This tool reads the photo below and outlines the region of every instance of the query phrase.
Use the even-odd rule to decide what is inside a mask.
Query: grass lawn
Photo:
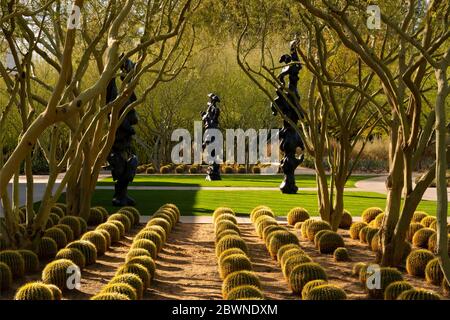
[[[283,179],[283,175],[235,174],[223,174],[221,181],[205,181],[205,175],[183,175],[137,175],[131,185],[136,186],[177,186],[230,187],[278,187]],[[312,187],[316,187],[316,180],[315,175],[298,175],[296,178],[297,186],[301,188]],[[356,175],[350,177],[345,187],[354,187],[357,181],[369,178],[372,176],[360,176]],[[105,185],[114,185],[112,178],[107,178],[98,182],[98,186]]]
[[[306,208],[313,215],[317,215],[317,196],[316,192],[308,191],[304,191],[294,195],[288,195],[282,194],[278,191],[226,191],[204,190],[197,191],[159,190],[144,191],[138,190],[132,190],[128,193],[137,200],[137,207],[143,215],[150,215],[164,203],[175,203],[180,209],[183,215],[210,215],[218,206],[227,206],[233,208],[237,214],[246,215],[257,205],[266,205],[272,208],[277,215],[286,215],[289,210],[294,207],[299,206]],[[360,215],[365,208],[373,206],[385,208],[385,195],[367,192],[347,192],[345,196],[345,207],[354,215]],[[106,207],[111,213],[115,210],[111,205],[112,190],[97,190],[94,195],[92,205],[98,205]],[[434,216],[436,209],[436,201],[422,201],[419,206],[418,210],[423,210]]]

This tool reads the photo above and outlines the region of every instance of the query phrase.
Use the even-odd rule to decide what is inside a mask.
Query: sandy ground
[[[144,299],[158,300],[165,299],[221,299],[221,288],[222,282],[218,273],[217,261],[214,250],[214,234],[212,224],[194,224],[180,223],[173,229],[165,246],[157,259],[157,274],[150,287],[144,295]],[[312,243],[302,239],[298,231],[296,231],[303,249],[316,262],[325,268],[329,277],[329,282],[341,286],[347,293],[349,299],[366,299],[367,296],[358,280],[351,275],[353,264],[360,261],[367,262],[374,262],[374,255],[367,246],[349,238],[347,231],[339,231],[344,237],[352,261],[346,262],[335,262],[332,255],[320,255]],[[277,262],[271,258],[262,240],[257,237],[251,224],[240,224],[242,235],[249,248],[249,256],[253,264],[254,268],[262,283],[262,289],[267,299],[299,299],[290,291]],[[106,254],[98,258],[97,263],[82,270],[82,282],[80,291],[70,291],[63,294],[66,299],[88,299],[95,294],[113,277],[115,272],[123,263],[134,236],[140,229],[136,228],[119,243],[111,248]],[[17,288],[23,284],[40,278],[40,272],[15,281],[13,288],[7,292],[2,293],[0,299],[12,299]],[[404,274],[405,279],[409,281],[413,286],[429,289],[441,293],[440,288],[428,284],[422,279],[412,277]]]

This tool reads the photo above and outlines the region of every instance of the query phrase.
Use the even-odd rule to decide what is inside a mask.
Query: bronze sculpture
[[[136,111],[133,109],[127,113],[124,120],[117,129],[113,146],[107,159],[109,165],[108,167],[111,171],[113,179],[115,182],[115,190],[112,202],[113,206],[133,206],[136,204],[135,200],[128,196],[127,187],[133,180],[135,176],[138,164],[138,160],[132,149],[132,143],[133,137],[136,133],[133,127],[138,123],[138,117]],[[118,91],[115,78],[113,78],[107,86],[106,103],[110,103],[116,99],[118,95]],[[121,67],[121,80],[124,81],[127,74],[134,70],[134,64],[131,60],[127,59]],[[121,115],[127,107],[138,99],[133,91],[129,98],[120,111]]]
[[[280,186],[280,190],[284,193],[290,194],[294,194],[299,190],[295,183],[295,170],[303,161],[303,155],[299,158],[296,157],[296,151],[298,147],[304,150],[304,144],[296,129],[284,118],[288,118],[295,126],[303,116],[299,106],[300,96],[298,90],[299,73],[302,68],[296,48],[298,42],[295,40],[290,43],[290,54],[286,54],[281,57],[279,62],[286,64],[278,78],[282,85],[276,90],[277,95],[271,107],[274,116],[278,114],[276,105],[284,116],[283,121],[283,126],[279,133],[280,141],[280,150],[285,154],[280,163],[280,167],[285,176]],[[289,81],[287,88],[285,78],[288,77]]]
[[[208,129],[219,129],[219,123],[220,109],[217,104],[220,103],[220,98],[213,93],[207,95],[209,99],[206,112],[201,112],[203,126],[206,131],[206,137],[204,142],[202,145],[203,150],[210,144],[215,141],[215,137],[208,135]],[[206,180],[210,181],[217,180],[221,180],[220,171],[220,165],[216,161],[216,154],[214,149],[210,156],[215,160],[209,161],[208,165]]]

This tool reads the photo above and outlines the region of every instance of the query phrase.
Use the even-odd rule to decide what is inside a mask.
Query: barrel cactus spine
[[[64,290],[68,289],[68,281],[70,277],[77,273],[80,274],[80,270],[78,266],[70,260],[66,259],[58,259],[46,265],[42,272],[42,281],[47,284],[52,284],[56,286],[60,289],[64,291]]]
[[[37,254],[30,250],[20,249],[22,250],[18,250],[18,252],[22,257],[24,261],[25,269],[25,273],[27,274],[36,272],[39,268],[39,259],[37,255]]]
[[[94,244],[93,245],[90,241],[82,240],[77,240],[67,245],[67,248],[74,248],[80,250],[84,256],[86,261],[86,267],[95,263],[97,259],[97,250]]]
[[[8,266],[12,274],[13,278],[20,278],[24,276],[25,272],[25,262],[22,256],[18,251],[12,250],[6,250],[1,252],[0,253],[0,261]]]
[[[60,259],[66,259],[71,261],[77,265],[80,269],[83,269],[86,265],[86,260],[83,254],[79,249],[73,248],[66,248],[59,250],[58,253],[57,252],[55,259],[59,260]]]
[[[293,226],[298,222],[303,222],[308,219],[310,218],[309,212],[304,208],[298,207],[294,208],[293,208],[288,212],[287,216],[287,220],[289,225]]]
[[[24,285],[20,287],[17,291],[15,295],[14,300],[53,300],[53,293],[51,289],[45,284],[41,282],[32,282]]]
[[[412,285],[406,281],[397,281],[389,284],[386,288],[384,292],[384,299],[387,300],[396,300],[401,293],[405,291],[413,289]]]
[[[228,274],[224,280],[222,286],[222,291],[223,299],[228,299],[228,293],[233,289],[240,286],[247,285],[254,286],[261,290],[261,285],[260,281],[258,277],[254,272],[245,270],[238,271]]]
[[[303,288],[309,281],[322,279],[323,280],[327,280],[327,276],[325,270],[317,263],[310,262],[308,263],[304,263],[299,265],[294,268],[290,274],[289,279],[289,285],[293,293],[297,294],[301,294]]]

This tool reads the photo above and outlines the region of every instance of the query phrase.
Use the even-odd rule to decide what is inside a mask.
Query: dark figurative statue
[[[133,152],[131,144],[135,133],[133,126],[138,123],[137,112],[133,109],[128,112],[123,121],[118,128],[116,132],[115,140],[108,158],[109,165],[115,185],[115,190],[112,202],[113,206],[135,206],[135,200],[128,196],[127,186],[134,180],[138,163],[137,157]],[[118,90],[115,77],[108,83],[106,99],[106,103],[110,103],[116,99],[118,95]],[[134,70],[134,64],[131,60],[127,59],[121,67],[121,80],[123,81],[128,74]],[[121,113],[132,103],[137,100],[134,91],[122,108]]]
[[[302,116],[299,105],[300,97],[297,86],[299,79],[299,73],[302,68],[300,62],[296,48],[297,44],[296,39],[290,43],[290,54],[283,55],[280,59],[280,63],[286,64],[278,78],[281,84],[277,91],[277,95],[271,107],[274,115],[278,115],[277,107],[284,116],[283,125],[279,135],[280,139],[280,149],[284,155],[280,163],[281,170],[284,174],[284,179],[280,186],[280,190],[284,193],[291,194],[295,194],[298,189],[295,182],[295,169],[303,162],[303,155],[299,158],[295,157],[297,148],[304,150],[304,145],[302,139],[295,129],[285,118],[290,119],[295,126]],[[289,82],[286,87],[286,77],[288,77]]]
[[[203,125],[206,133],[206,136],[202,145],[203,150],[210,144],[214,142],[216,138],[212,135],[209,135],[207,129],[219,129],[219,122],[220,110],[217,104],[220,103],[220,98],[212,92],[208,96],[209,100],[206,112],[201,113]],[[213,150],[210,155],[213,160],[208,163],[207,175],[206,180],[212,181],[213,180],[221,180],[220,171],[220,165],[215,161],[216,157],[215,149]]]

